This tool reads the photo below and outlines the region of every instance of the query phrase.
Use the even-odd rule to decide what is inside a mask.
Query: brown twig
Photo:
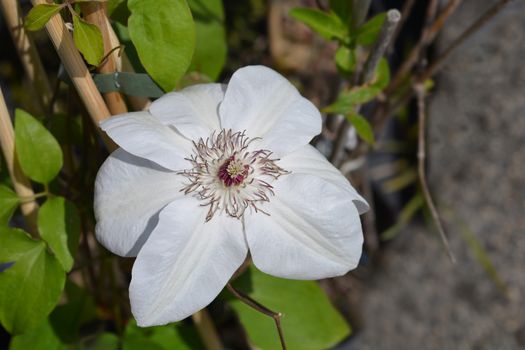
[[[415,3],[415,0],[405,0],[403,6],[401,10],[401,18],[392,36],[391,41],[391,42],[388,49],[387,48],[387,53],[390,54],[393,49],[395,43],[398,36],[406,21],[409,17]]]
[[[456,262],[455,258],[450,247],[442,222],[441,218],[436,208],[428,187],[426,179],[425,161],[426,155],[426,122],[425,89],[423,83],[419,83],[414,86],[414,89],[417,97],[418,115],[418,151],[417,155],[418,161],[418,172],[421,188],[426,202],[438,231],[443,244],[452,263]]]
[[[99,28],[102,35],[104,48],[105,53],[110,52],[113,46],[110,39],[109,28],[109,22],[107,18],[105,9],[106,5],[105,3],[97,2],[88,2],[86,3],[81,3],[81,8],[83,12],[84,18],[87,22],[94,24]],[[113,115],[125,113],[128,111],[124,100],[122,96],[119,92],[109,92],[104,94],[104,98],[110,111]],[[107,58],[102,62],[97,71],[101,73],[114,73],[116,70],[116,64],[114,54],[109,54]]]
[[[501,0],[486,11],[470,26],[446,48],[433,62],[425,71],[422,76],[423,81],[434,76],[436,72],[440,69],[445,61],[454,50],[458,47],[473,34],[476,32],[487,23],[505,7],[506,5],[515,0]]]
[[[456,49],[493,18],[509,3],[514,0],[501,0],[486,11],[470,26],[461,34],[444,50],[442,54],[425,69],[418,80],[419,81],[423,82],[435,76],[439,71],[452,52]],[[407,89],[396,101],[388,103],[377,110],[374,120],[376,120],[374,127],[376,133],[380,133],[389,117],[395,114],[398,110],[409,102],[414,95],[414,89]]]
[[[23,200],[20,205],[21,211],[24,217],[29,233],[36,238],[39,236],[37,223],[38,205],[35,199],[35,195],[30,182],[22,172],[15,153],[15,140],[13,127],[9,113],[0,87],[0,143],[6,162],[7,167],[15,190],[18,196],[23,199],[31,198],[34,200]]]
[[[383,25],[378,39],[371,50],[369,55],[365,63],[359,84],[363,84],[369,82],[372,78],[379,61],[383,56],[390,43],[392,38],[401,18],[401,14],[397,9],[392,9],[387,12],[386,19]]]
[[[433,23],[433,24],[425,27],[418,43],[413,48],[401,66],[397,71],[392,81],[385,91],[388,95],[393,92],[402,84],[412,68],[416,65],[420,58],[422,53],[434,40],[443,27],[446,21],[452,13],[454,13],[462,0],[450,0],[446,6]],[[432,12],[432,9],[428,9],[427,13]]]
[[[286,350],[286,345],[283,332],[282,330],[281,321],[282,314],[271,310],[266,307],[250,297],[242,292],[233,287],[229,282],[226,287],[232,294],[242,302],[254,309],[268,316],[273,318],[277,329],[282,349]]]

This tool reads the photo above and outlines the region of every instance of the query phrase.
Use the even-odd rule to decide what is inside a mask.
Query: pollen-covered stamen
[[[226,161],[219,169],[218,174],[219,177],[223,182],[226,186],[240,185],[248,175],[250,169],[249,165],[243,163],[233,155],[229,158]]]
[[[273,188],[270,183],[288,172],[276,165],[277,159],[271,158],[272,153],[267,150],[249,150],[251,142],[255,140],[247,137],[244,132],[234,132],[228,128],[217,134],[213,133],[207,140],[200,139],[198,142],[194,142],[195,154],[187,159],[192,163],[193,168],[180,173],[190,181],[182,190],[187,194],[191,193],[201,200],[203,206],[210,206],[206,220],[210,220],[216,212],[223,212],[232,217],[241,218],[248,206],[257,212],[262,210],[257,206],[262,202],[268,202],[274,194]]]

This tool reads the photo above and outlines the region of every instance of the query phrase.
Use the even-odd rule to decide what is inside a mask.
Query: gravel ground
[[[380,263],[362,288],[361,311],[363,327],[352,343],[352,349],[525,349],[525,50],[525,1],[515,1],[452,56],[438,79],[436,90],[431,98],[429,116],[429,180],[432,191],[437,196],[441,209],[450,208],[454,213],[447,221],[452,247],[459,262],[455,267],[448,261],[435,232],[423,227],[410,226],[387,249]],[[465,0],[441,36],[438,48],[442,49],[494,1]],[[457,218],[465,222],[488,253],[500,277],[508,287],[506,295],[496,287],[462,238],[459,226],[454,224]]]

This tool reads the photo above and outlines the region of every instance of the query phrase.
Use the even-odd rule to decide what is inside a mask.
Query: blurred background
[[[372,213],[363,217],[365,232],[365,251],[359,268],[345,276],[320,282],[332,302],[352,327],[352,335],[334,348],[342,349],[525,349],[525,63],[525,2],[518,0],[511,2],[450,53],[439,72],[431,79],[427,94],[427,180],[457,261],[454,265],[448,257],[425,202],[418,179],[418,117],[416,101],[410,97],[392,113],[385,116],[384,126],[376,127],[377,110],[381,100],[365,105],[362,112],[376,130],[377,142],[374,147],[363,149],[361,140],[351,128],[348,133],[342,170],[374,206]],[[218,80],[226,81],[239,66],[262,64],[273,67],[289,78],[303,94],[321,108],[333,103],[344,82],[333,60],[338,44],[323,39],[307,26],[288,15],[294,7],[328,8],[328,1],[291,0],[287,1],[223,0],[227,56]],[[372,0],[367,18],[393,8],[403,11],[403,23],[387,54],[393,78],[428,24],[429,6],[435,4],[438,14],[448,6],[448,1]],[[39,109],[32,94],[5,22],[0,16],[0,85],[10,109],[21,106],[38,116]],[[411,72],[415,76],[440,55],[497,0],[460,0],[434,39]],[[60,62],[44,30],[33,34],[44,65],[54,85],[57,80]],[[323,134],[313,142],[327,156],[332,155],[340,120],[335,116],[328,116]],[[56,84],[57,102],[80,114],[85,113],[73,91],[64,84]],[[231,348],[244,348],[235,339],[240,331],[232,322],[218,323],[221,336]],[[84,185],[86,195],[91,197],[93,173],[87,173]],[[2,330],[0,345],[7,349],[10,336]],[[211,305],[212,316],[222,313],[220,306]],[[20,1],[25,12],[31,8],[29,1]],[[93,156],[95,164],[105,158],[102,153]],[[56,129],[51,128],[61,138],[59,125]]]

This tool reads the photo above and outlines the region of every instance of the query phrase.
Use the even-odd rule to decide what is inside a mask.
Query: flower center
[[[288,172],[281,168],[276,163],[277,159],[271,158],[272,152],[265,150],[254,150],[249,146],[255,139],[248,138],[244,132],[235,132],[223,129],[218,134],[214,133],[206,140],[200,139],[194,143],[194,154],[188,159],[192,164],[192,168],[181,172],[189,181],[182,190],[186,194],[191,194],[203,201],[201,205],[210,207],[205,221],[210,221],[214,214],[218,212],[240,219],[247,208],[265,213],[260,207],[261,203],[268,202],[274,194],[273,188],[270,183]]]
[[[223,182],[226,186],[240,185],[248,175],[250,168],[249,164],[243,164],[240,160],[235,158],[235,155],[233,155],[219,168],[218,175]]]

